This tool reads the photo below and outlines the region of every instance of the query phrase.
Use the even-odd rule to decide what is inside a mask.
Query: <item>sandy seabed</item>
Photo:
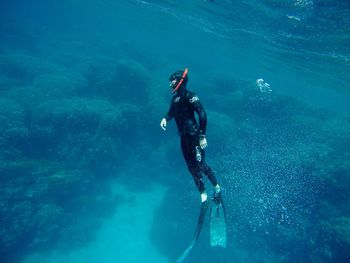
[[[78,250],[66,253],[62,252],[52,251],[42,254],[34,254],[27,257],[22,263],[94,263],[100,262],[104,263],[143,262],[150,262],[165,263],[169,261],[159,253],[152,243],[149,235],[155,209],[159,206],[166,191],[165,187],[158,185],[154,185],[151,191],[140,193],[132,193],[126,190],[123,185],[117,184],[112,187],[114,192],[122,195],[127,199],[133,198],[132,204],[127,202],[118,207],[114,215],[110,218],[104,221],[95,239],[87,246]]]

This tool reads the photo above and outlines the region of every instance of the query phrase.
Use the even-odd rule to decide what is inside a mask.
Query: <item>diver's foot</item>
[[[218,204],[222,202],[221,190],[219,184],[218,184],[214,186],[214,190],[215,190],[213,199],[215,203],[216,202]]]
[[[219,194],[221,190],[221,189],[219,184],[217,184],[214,186],[215,194]]]
[[[207,201],[207,197],[208,197],[206,192],[202,192],[204,193],[201,193],[200,197],[201,195],[201,202],[203,203]]]

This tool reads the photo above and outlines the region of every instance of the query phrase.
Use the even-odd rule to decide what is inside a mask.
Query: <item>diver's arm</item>
[[[207,142],[205,132],[206,134],[207,119],[207,115],[204,109],[204,108],[199,100],[199,99],[194,93],[191,97],[190,102],[193,106],[194,109],[198,115],[199,121],[199,143],[201,148],[204,149],[208,146]]]
[[[161,121],[160,125],[163,130],[166,130],[167,121],[170,121],[173,117],[174,113],[172,112],[174,111],[173,102],[172,102],[168,111],[164,116],[162,120]]]
[[[194,94],[193,93],[190,99],[190,102],[193,106],[193,108],[196,112],[198,114],[199,122],[199,135],[205,135],[206,131],[207,121],[207,115],[204,109],[204,108],[199,100],[199,98]]]

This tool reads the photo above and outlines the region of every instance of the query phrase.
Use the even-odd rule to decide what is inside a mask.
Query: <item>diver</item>
[[[205,152],[204,150],[207,146],[206,133],[207,115],[197,95],[193,92],[189,91],[186,87],[188,80],[188,69],[177,71],[171,75],[169,79],[171,88],[174,95],[168,112],[161,121],[160,125],[163,130],[166,130],[167,121],[169,121],[174,117],[177,125],[181,143],[182,152],[188,168],[200,193],[202,205],[207,199],[207,195],[203,181],[202,174],[206,175],[214,187],[216,197],[221,198],[220,187],[212,170],[205,162]],[[198,116],[199,123],[197,123],[195,116],[195,112]]]

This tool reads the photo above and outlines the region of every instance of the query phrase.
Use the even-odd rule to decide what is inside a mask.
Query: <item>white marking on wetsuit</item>
[[[198,145],[197,147],[196,145],[196,160],[199,162],[201,162],[202,156],[201,157],[201,152]]]
[[[180,98],[181,97],[178,97],[174,98],[174,102],[173,100],[174,103],[179,102]]]
[[[199,101],[199,98],[196,96],[192,97],[189,101],[191,102],[189,103],[194,103],[195,101]]]

